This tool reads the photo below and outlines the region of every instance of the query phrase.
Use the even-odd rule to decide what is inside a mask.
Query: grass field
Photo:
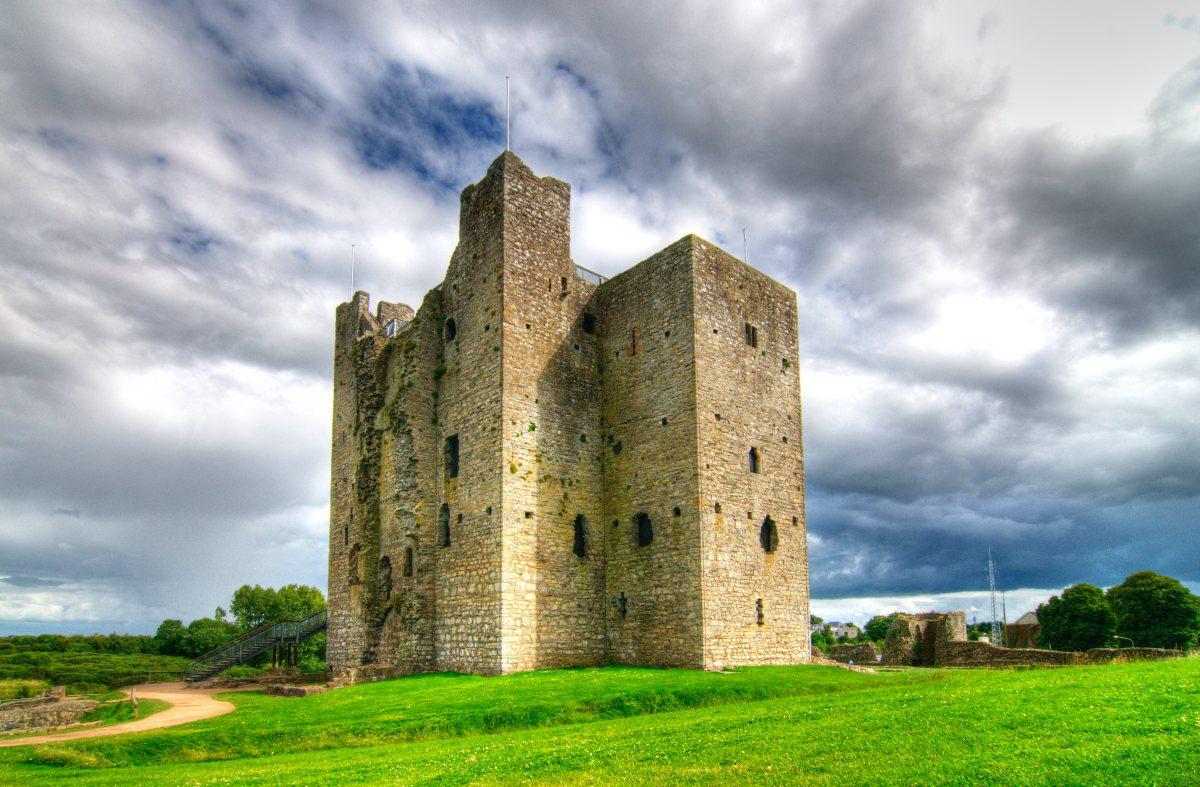
[[[66,685],[71,688],[71,693],[89,693],[145,682],[148,676],[156,680],[169,680],[189,662],[185,658],[152,654],[99,653],[90,651],[72,652],[49,652],[27,651],[0,653],[0,680],[39,680],[54,685]]]
[[[235,713],[184,727],[131,736],[0,752],[0,780],[21,783],[66,779],[88,783],[206,782],[273,783],[419,782],[438,783],[535,781],[687,783],[749,781],[839,783],[1129,783],[1194,784],[1200,781],[1200,661],[1192,660],[1028,671],[912,670],[865,675],[824,667],[757,668],[726,674],[623,668],[551,671],[497,678],[433,675],[360,686],[303,699],[274,698],[253,694],[226,695],[240,707]]]

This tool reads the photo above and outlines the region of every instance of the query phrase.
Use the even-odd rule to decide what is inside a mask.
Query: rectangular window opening
[[[456,434],[445,438],[444,445],[444,451],[445,473],[447,480],[452,479],[457,477],[459,473],[459,436]]]

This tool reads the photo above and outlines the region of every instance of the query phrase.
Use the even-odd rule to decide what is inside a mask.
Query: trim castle
[[[426,295],[420,308],[381,302],[372,314],[364,291],[338,307],[336,319],[329,582],[328,662],[335,682],[435,670],[491,674],[552,667],[617,663],[707,668],[805,662],[811,657],[796,293],[700,238],[689,235],[608,281],[577,266],[570,257],[569,184],[537,176],[515,155],[505,151],[481,180],[462,191],[459,239],[443,283]]]

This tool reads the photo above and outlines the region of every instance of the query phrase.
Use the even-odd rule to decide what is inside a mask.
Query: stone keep
[[[796,293],[698,237],[688,235],[609,281],[576,266],[570,257],[569,184],[537,175],[507,151],[461,197],[459,240],[442,284],[428,293],[419,308],[381,302],[372,314],[367,293],[357,292],[336,314],[329,574],[328,660],[333,681],[437,670],[494,674],[539,668],[616,663],[708,668],[806,662],[811,657]]]

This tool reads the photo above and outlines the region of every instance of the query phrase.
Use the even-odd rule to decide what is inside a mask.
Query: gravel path
[[[132,691],[140,698],[163,700],[171,704],[170,708],[141,719],[102,727],[58,732],[6,740],[0,737],[0,747],[41,744],[99,737],[171,727],[225,714],[236,709],[232,703],[215,699],[212,694],[228,692],[232,689],[211,689],[190,687],[181,682],[142,684],[123,689],[127,694]]]

